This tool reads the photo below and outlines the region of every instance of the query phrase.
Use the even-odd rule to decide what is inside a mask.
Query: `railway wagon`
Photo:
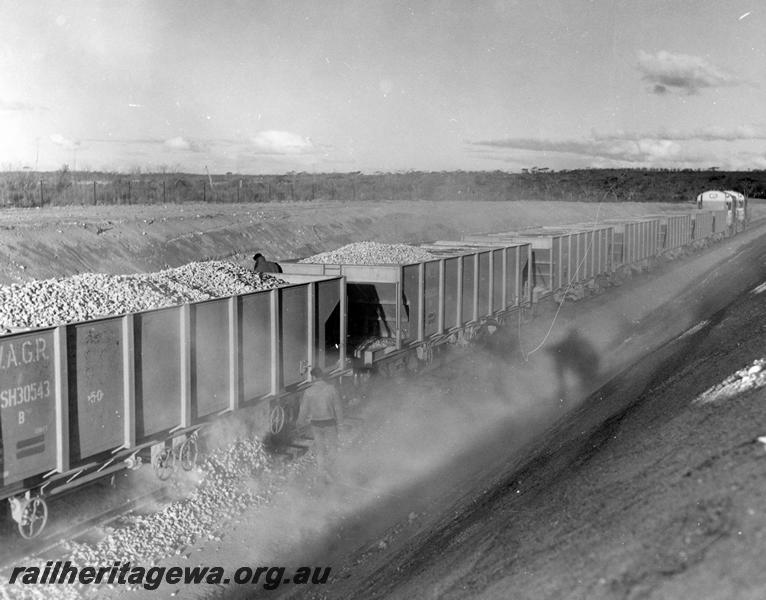
[[[624,266],[634,265],[655,257],[659,253],[660,220],[656,218],[639,218],[605,220],[604,223],[611,226],[614,231],[612,250],[612,261],[615,269]]]
[[[519,304],[519,276],[529,251],[524,245],[508,244],[504,247],[443,251],[444,257],[407,264],[379,264],[375,265],[304,263],[282,263],[285,273],[332,276],[342,276],[347,280],[348,308],[348,348],[357,368],[388,373],[404,368],[415,368],[414,358],[427,361],[432,358],[434,349],[444,344],[471,339],[487,324]]]
[[[515,232],[494,233],[463,236],[463,241],[479,243],[495,242],[516,243],[530,243],[533,256],[530,280],[536,299],[561,290],[573,284],[586,282],[600,275],[607,275],[613,271],[612,253],[614,230],[611,226],[573,226],[549,227],[527,229]]]
[[[196,433],[206,422],[241,408],[257,405],[264,413],[262,421],[277,429],[284,423],[283,401],[308,385],[306,368],[317,363],[335,375],[345,371],[345,280],[339,277],[287,277],[283,287],[224,298],[0,336],[0,499],[8,499],[22,537],[34,537],[46,524],[48,511],[45,499],[126,468],[137,468],[148,453],[160,479],[168,477],[177,456],[184,468],[191,469],[196,457]]]
[[[530,266],[533,258],[531,244],[527,243],[516,244],[499,241],[492,241],[484,243],[455,240],[439,240],[426,244],[420,244],[420,247],[438,256],[453,256],[467,253],[491,251],[490,259],[492,266],[493,280],[484,284],[480,281],[479,290],[484,289],[485,285],[492,284],[492,317],[500,317],[502,312],[529,305],[532,301],[532,291],[529,279]],[[504,277],[501,289],[496,284]]]
[[[659,240],[658,239],[659,248],[663,251],[671,250],[688,245],[692,240],[692,217],[691,213],[666,213],[668,214],[647,215],[647,217],[659,219],[660,223]]]

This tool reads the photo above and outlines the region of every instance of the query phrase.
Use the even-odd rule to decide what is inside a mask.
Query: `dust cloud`
[[[689,303],[695,285],[706,285],[704,279],[690,286],[682,304],[672,304],[679,289],[677,278],[670,277],[612,289],[609,294],[591,299],[587,312],[571,302],[535,306],[535,315],[518,313],[493,334],[467,347],[454,346],[436,360],[439,365],[416,374],[374,378],[367,388],[345,389],[349,418],[341,431],[341,444],[329,482],[318,476],[310,456],[298,459],[276,498],[263,508],[239,530],[252,541],[245,563],[294,565],[310,559],[319,564],[342,546],[363,548],[375,539],[386,546],[385,525],[419,518],[430,510],[444,511],[461,497],[480,493],[473,485],[487,485],[483,474],[522,467],[523,448],[544,437],[545,432],[589,399],[598,401],[598,390],[643,357],[696,325],[717,308],[718,296],[707,294]]]
[[[621,319],[599,329],[599,337],[573,329],[563,316],[548,333],[543,349],[527,355],[522,348],[533,348],[552,324],[549,315],[532,324],[511,323],[470,347],[450,347],[434,368],[415,374],[374,378],[367,389],[346,389],[349,417],[341,430],[341,446],[335,458],[329,482],[319,475],[309,455],[286,481],[281,492],[250,521],[244,534],[254,540],[244,563],[239,556],[240,564],[288,564],[324,556],[354,539],[360,543],[383,536],[381,523],[418,518],[434,503],[441,508],[459,495],[472,493],[471,482],[496,465],[513,463],[521,448],[582,402],[608,375],[611,362],[603,358],[604,347],[615,343],[611,336],[625,326]],[[596,364],[571,369],[582,364],[585,355]],[[231,590],[232,598],[243,591]],[[570,346],[574,330],[576,344]]]

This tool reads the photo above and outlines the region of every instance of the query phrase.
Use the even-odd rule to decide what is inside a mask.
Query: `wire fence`
[[[600,201],[607,195],[607,201],[640,201],[688,202],[695,199],[700,190],[710,188],[709,174],[702,172],[607,170],[513,173],[500,171],[486,172],[409,172],[364,174],[360,173],[290,173],[282,175],[201,175],[177,173],[128,174],[62,171],[39,173],[29,171],[0,173],[0,208],[72,205],[110,205],[206,202],[211,203],[232,203],[301,202],[324,200],[348,202],[360,201],[429,200],[505,201],[519,199],[531,200]],[[750,196],[766,197],[766,172],[733,172],[725,175],[726,180],[714,182],[729,189],[746,189]]]
[[[8,183],[0,187],[0,207],[30,207],[43,206],[153,204],[200,202],[267,202],[308,201],[318,199],[316,186],[307,190],[305,186],[297,186],[290,182],[219,181],[211,183],[206,180],[178,177],[148,179],[130,178],[116,178],[112,180],[90,180],[82,178],[63,184],[42,179]],[[345,190],[331,189],[329,197],[345,194]]]
[[[159,175],[94,177],[89,173],[0,173],[0,207],[15,207],[184,203],[192,202],[229,203],[302,202],[320,200],[347,201],[441,199],[506,200],[510,191],[506,182],[497,182],[493,185],[478,184],[465,178],[458,180],[453,177],[424,174],[375,175],[345,174],[278,176],[225,176]]]

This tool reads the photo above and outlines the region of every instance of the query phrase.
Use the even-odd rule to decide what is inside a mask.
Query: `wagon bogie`
[[[152,447],[152,454],[151,463],[155,473],[159,480],[164,481],[168,480],[173,474],[175,470],[175,454],[172,445],[166,443]]]
[[[39,535],[46,526],[48,518],[48,508],[47,503],[43,497],[39,495],[33,495],[28,490],[25,495],[10,497],[9,499],[12,517],[17,524],[18,530],[21,536],[26,539],[30,539]]]

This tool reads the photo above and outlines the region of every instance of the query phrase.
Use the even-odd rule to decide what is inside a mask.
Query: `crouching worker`
[[[331,473],[336,452],[339,444],[338,427],[343,421],[343,409],[340,395],[334,385],[321,379],[323,372],[319,367],[313,367],[310,372],[314,383],[304,391],[298,418],[299,423],[309,422],[314,443],[314,452],[316,457],[319,474],[326,479],[331,479]]]
[[[260,253],[253,254],[253,258],[254,262],[253,273],[282,273],[283,271],[279,263],[267,261],[265,257]]]

